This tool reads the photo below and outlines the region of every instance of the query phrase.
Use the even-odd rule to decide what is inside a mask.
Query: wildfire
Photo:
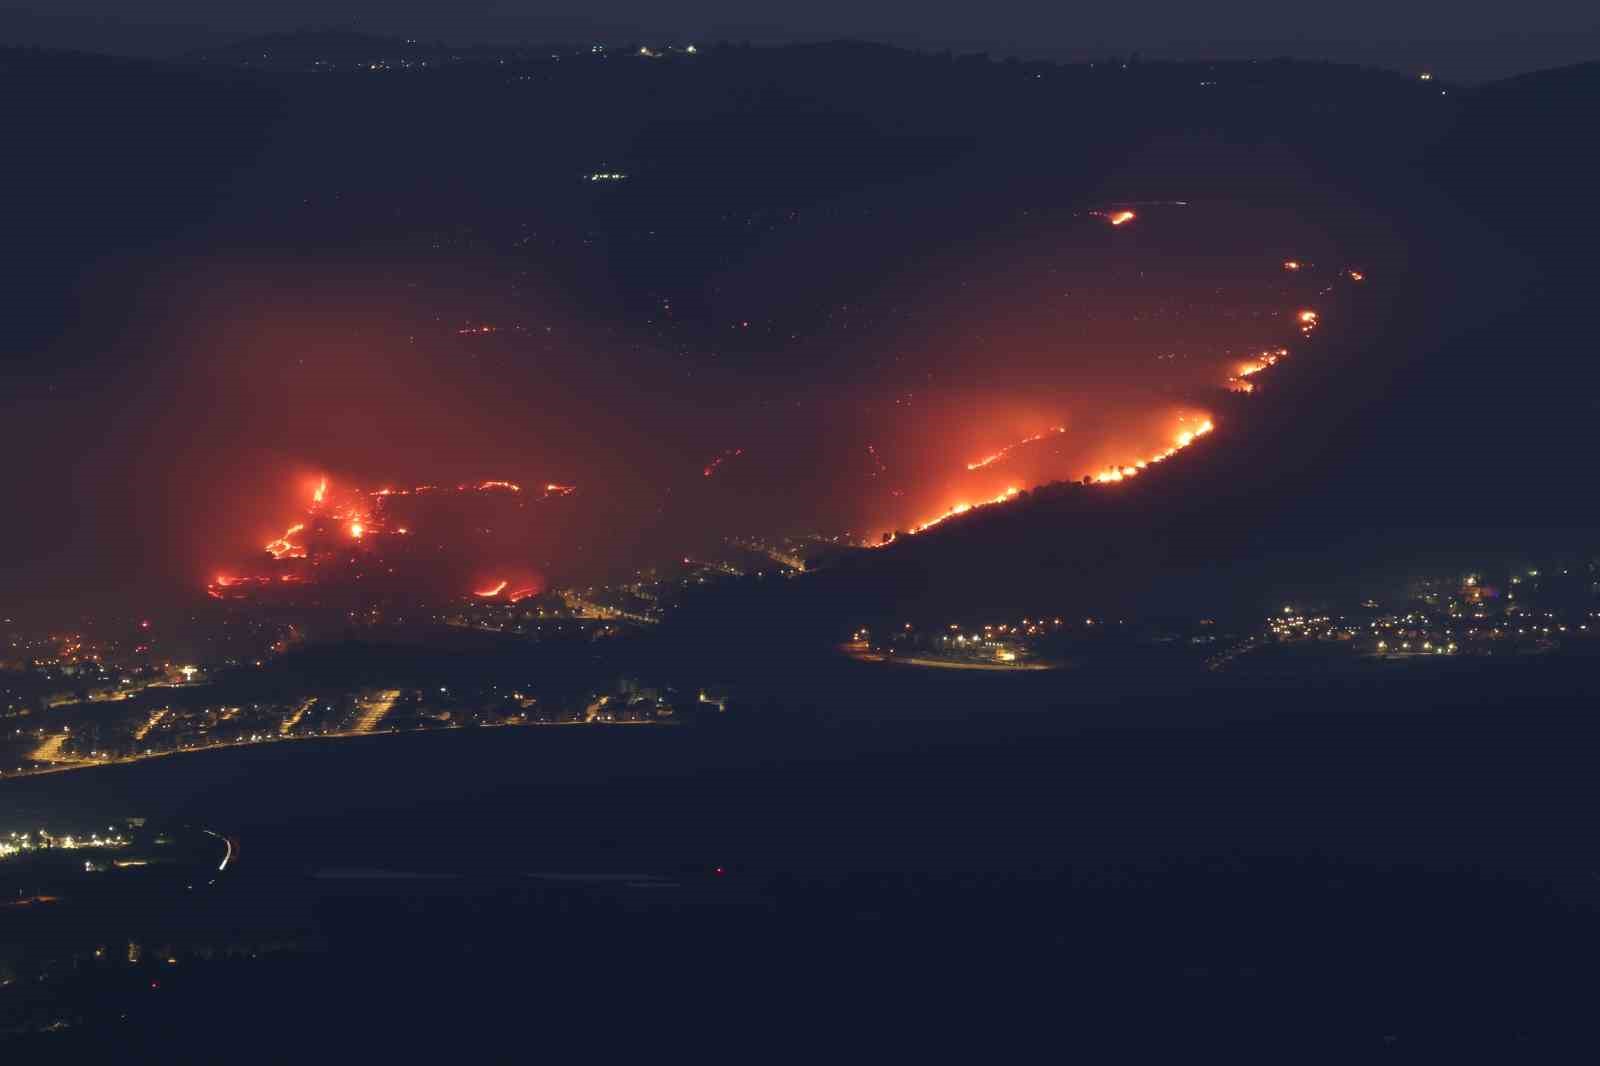
[[[1066,430],[1065,426],[1056,426],[1047,431],[1020,440],[976,461],[966,464],[966,470],[971,471],[981,469],[1001,460],[1016,449],[1046,438],[1051,435],[1065,434]]]
[[[474,590],[474,595],[480,598],[492,598],[501,594],[509,586],[509,581],[505,580],[501,580],[497,584],[485,589]]]
[[[522,586],[508,594],[508,600],[512,603],[516,603],[533,596],[539,592],[537,586]]]
[[[914,527],[906,532],[913,534],[920,533],[949,519],[968,512],[976,508],[1006,502],[1019,494],[1020,489],[1014,486],[1007,488],[1004,492],[993,498],[975,503],[962,502],[952,506],[944,513]]]
[[[1359,271],[1351,270],[1347,272],[1347,277],[1354,282],[1361,282],[1365,280],[1365,275]]]
[[[1122,210],[1113,213],[1107,216],[1109,223],[1113,226],[1120,226],[1135,219],[1137,214],[1130,210]]]
[[[1096,483],[1119,482],[1138,475],[1150,466],[1163,461],[1180,451],[1188,447],[1201,437],[1211,433],[1215,424],[1209,419],[1205,419],[1194,430],[1184,430],[1175,435],[1172,446],[1148,458],[1128,466],[1112,467],[1092,476]]]
[[[1287,349],[1279,349],[1262,353],[1256,361],[1242,365],[1238,372],[1240,376],[1250,376],[1276,364],[1280,357],[1287,355]]]
[[[1282,265],[1285,270],[1292,272],[1299,271],[1302,265],[1298,260],[1285,260]]]
[[[1248,393],[1254,391],[1254,384],[1244,380],[1274,365],[1282,358],[1288,355],[1286,347],[1263,352],[1255,359],[1240,365],[1235,376],[1227,378],[1227,387],[1234,391]]]
[[[353,486],[334,488],[327,477],[320,477],[312,487],[310,503],[303,521],[294,523],[262,547],[273,560],[311,560],[328,548],[323,539],[334,532],[344,543],[367,542],[379,536],[408,536],[413,532],[409,526],[389,526],[388,497],[402,497],[439,491],[439,485],[421,484],[413,487],[365,489]],[[207,593],[217,598],[278,582],[298,582],[306,579],[301,575],[279,572],[272,575],[240,576],[221,575],[207,583]],[[509,480],[493,479],[457,485],[456,492],[522,494],[522,486]],[[575,493],[577,486],[551,482],[543,485],[543,499]]]
[[[1119,482],[1136,476],[1153,465],[1164,461],[1214,430],[1214,422],[1206,418],[1193,429],[1185,429],[1176,434],[1170,447],[1147,458],[1128,465],[1111,467],[1085,478],[1099,484]],[[963,501],[950,506],[946,511],[907,530],[907,534],[918,534],[957,516],[968,513],[976,508],[1005,503],[1016,497],[1022,490],[1012,485],[995,497],[974,503]],[[897,538],[893,534],[879,543],[867,542],[866,547],[881,547],[893,542]]]

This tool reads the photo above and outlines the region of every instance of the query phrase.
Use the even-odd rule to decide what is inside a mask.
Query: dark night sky
[[[975,5],[947,0],[816,0],[804,5],[695,0],[664,6],[641,0],[599,0],[562,10],[524,0],[269,0],[247,0],[222,6],[205,0],[150,0],[133,11],[119,0],[57,0],[51,3],[0,7],[0,41],[142,55],[168,55],[253,34],[309,25],[347,25],[366,32],[443,39],[454,43],[597,38],[617,42],[637,37],[772,42],[850,36],[903,45],[1026,54],[1070,60],[1143,50],[1144,55],[1188,58],[1290,56],[1405,68],[1431,67],[1444,77],[1475,81],[1589,59],[1600,53],[1600,21],[1593,6],[1572,0],[1537,0],[1517,6],[1514,17],[1491,0],[1427,0],[1400,5],[1378,0],[1358,0],[1321,8],[1254,0],[1199,5],[1175,0],[1109,5],[1069,5],[1020,0]]]

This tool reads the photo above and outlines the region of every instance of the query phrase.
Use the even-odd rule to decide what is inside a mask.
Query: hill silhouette
[[[1583,486],[1592,481],[1600,398],[1588,295],[1595,281],[1593,196],[1600,159],[1576,120],[1600,95],[1600,64],[1521,77],[1461,93],[1446,123],[1422,130],[1405,150],[1346,164],[1347,188],[1395,222],[1393,258],[1373,268],[1374,288],[1352,296],[1302,356],[1276,369],[1255,396],[1220,399],[1220,429],[1203,444],[1130,482],[1111,486],[1045,485],[1004,506],[981,508],[921,535],[837,563],[803,591],[774,593],[769,607],[752,590],[737,610],[814,622],[816,636],[855,624],[958,617],[1003,606],[1025,612],[1099,615],[1146,612],[1248,616],[1292,593],[1347,597],[1361,579],[1396,577],[1419,565],[1600,548],[1600,506]],[[728,618],[737,611],[720,605],[707,614]]]

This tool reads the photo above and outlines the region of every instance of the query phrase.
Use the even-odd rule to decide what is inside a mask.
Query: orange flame
[[[1214,428],[1214,423],[1209,419],[1205,419],[1193,430],[1184,430],[1175,435],[1172,446],[1131,466],[1113,467],[1092,476],[1095,483],[1105,483],[1118,482],[1135,476],[1152,465],[1163,461],[1191,445],[1199,438],[1211,432]]]
[[[265,550],[276,559],[282,559],[288,557],[304,557],[304,549],[292,543],[289,538],[305,529],[303,523],[296,523],[287,529],[282,536],[271,541],[265,545]]]
[[[1208,417],[1191,430],[1183,430],[1176,434],[1172,446],[1143,460],[1127,465],[1109,467],[1095,475],[1088,475],[1094,482],[1103,484],[1123,481],[1138,475],[1152,465],[1164,461],[1214,430],[1214,423]],[[962,502],[952,505],[944,512],[907,530],[907,534],[917,534],[976,508],[1005,503],[1017,496],[1021,490],[1013,485],[996,497],[975,503]],[[865,543],[866,547],[883,547],[897,539],[892,535],[885,540]]]
[[[942,514],[911,528],[907,532],[913,534],[922,532],[951,518],[968,512],[976,508],[1005,502],[1013,498],[1021,491],[1013,485],[994,498],[976,503],[961,502],[953,505]]]
[[[1283,348],[1276,351],[1263,352],[1253,361],[1241,364],[1237,372],[1239,378],[1249,377],[1275,365],[1283,354],[1287,354]]]
[[[324,502],[328,486],[328,482],[325,477],[320,480],[318,487],[314,490],[313,497],[313,503],[319,505]]]
[[[1120,210],[1108,216],[1108,220],[1112,226],[1120,226],[1136,218],[1135,212],[1128,210]]]
[[[496,584],[486,589],[475,590],[473,594],[480,598],[492,598],[501,594],[509,585],[509,581],[505,580],[501,580]]]

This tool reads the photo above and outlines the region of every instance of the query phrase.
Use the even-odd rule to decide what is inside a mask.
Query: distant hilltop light
[[[1419,80],[1424,81],[1430,81],[1434,78],[1431,72],[1421,72],[1418,76]]]
[[[587,180],[591,182],[614,181],[619,181],[626,180],[627,174],[620,172],[609,172],[604,171],[592,173],[586,176]]]

